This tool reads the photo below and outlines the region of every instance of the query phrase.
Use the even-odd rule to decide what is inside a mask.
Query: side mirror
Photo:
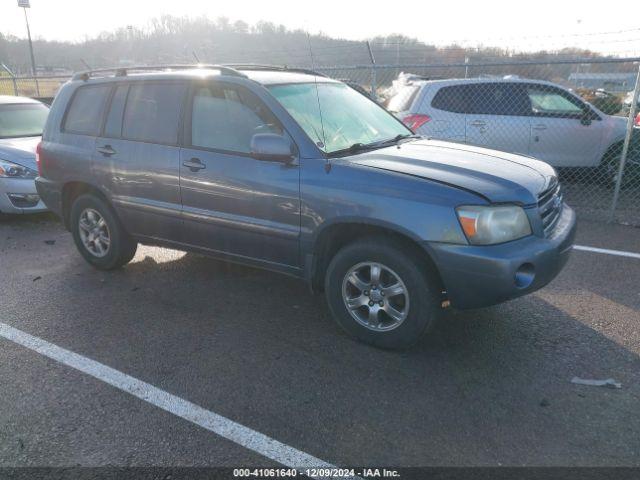
[[[294,160],[293,146],[289,139],[280,135],[270,133],[254,134],[250,143],[252,157],[259,160],[280,162],[285,163],[290,163]]]
[[[591,125],[591,124],[593,120],[593,114],[591,109],[587,108],[583,112],[580,118],[580,120],[581,124],[586,126]]]

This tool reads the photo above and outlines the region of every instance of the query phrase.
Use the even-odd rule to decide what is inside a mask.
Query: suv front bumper
[[[477,308],[492,305],[530,293],[543,287],[556,277],[566,263],[573,245],[576,229],[576,217],[574,211],[565,204],[557,225],[549,238],[543,238],[532,235],[519,240],[498,245],[486,246],[460,245],[429,242],[425,247],[432,257],[437,266],[452,306],[461,309]]]

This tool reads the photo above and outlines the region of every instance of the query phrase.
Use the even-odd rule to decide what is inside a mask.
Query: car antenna
[[[315,65],[313,53],[311,44],[311,40],[309,31],[307,29],[307,37],[311,63],[312,70],[314,73],[314,83],[315,87],[319,113],[321,126],[322,136],[321,141],[317,142],[316,145],[321,148],[324,149],[326,145],[326,138],[324,130],[324,124],[322,114],[321,104],[319,96],[319,92],[317,79],[317,75],[315,75]],[[331,164],[328,157],[326,158],[325,169],[326,173],[329,173],[331,170]]]

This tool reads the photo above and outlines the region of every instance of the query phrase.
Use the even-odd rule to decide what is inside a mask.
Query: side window
[[[577,117],[582,114],[584,107],[578,100],[573,98],[568,94],[552,86],[540,85],[526,87],[534,115],[538,115],[556,117]]]
[[[479,83],[468,86],[469,98],[469,113],[478,114],[516,116],[526,116],[530,114],[530,106],[529,101],[525,92],[521,85],[514,83]]]
[[[91,86],[81,87],[76,91],[65,117],[63,130],[70,133],[95,136],[99,133],[102,123],[102,119],[107,98],[111,89],[111,85],[100,85],[96,86]]]
[[[122,133],[122,123],[125,104],[129,87],[127,84],[118,86],[112,98],[109,112],[106,121],[104,131],[104,136],[114,138],[119,138]]]
[[[123,118],[122,137],[127,139],[162,144],[176,144],[184,95],[186,90],[186,85],[182,83],[142,83],[130,85]]]
[[[433,98],[431,106],[437,109],[455,113],[466,113],[467,108],[467,104],[466,100],[467,96],[467,90],[466,86],[460,85],[454,86],[442,87]]]
[[[194,93],[191,122],[191,146],[243,153],[249,153],[252,136],[258,133],[271,133],[282,134],[283,130],[278,121],[268,108],[253,94],[246,90],[229,86],[212,84],[205,86],[197,86]]]

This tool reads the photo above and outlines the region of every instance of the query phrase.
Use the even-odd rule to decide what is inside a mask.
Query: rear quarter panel
[[[431,120],[418,129],[418,133],[432,138],[458,142],[466,142],[466,117],[464,113],[456,113],[438,109],[432,107],[432,103],[433,99],[439,90],[446,85],[434,84],[426,84],[422,88],[420,93],[412,106],[412,112],[425,114],[429,116]]]
[[[86,181],[91,183],[91,170],[92,158],[95,146],[95,137],[62,132],[62,123],[67,107],[74,92],[80,85],[76,83],[68,83],[63,86],[53,102],[44,130],[42,143],[43,155],[46,159],[43,168],[43,176],[52,181],[63,183],[71,181]]]

